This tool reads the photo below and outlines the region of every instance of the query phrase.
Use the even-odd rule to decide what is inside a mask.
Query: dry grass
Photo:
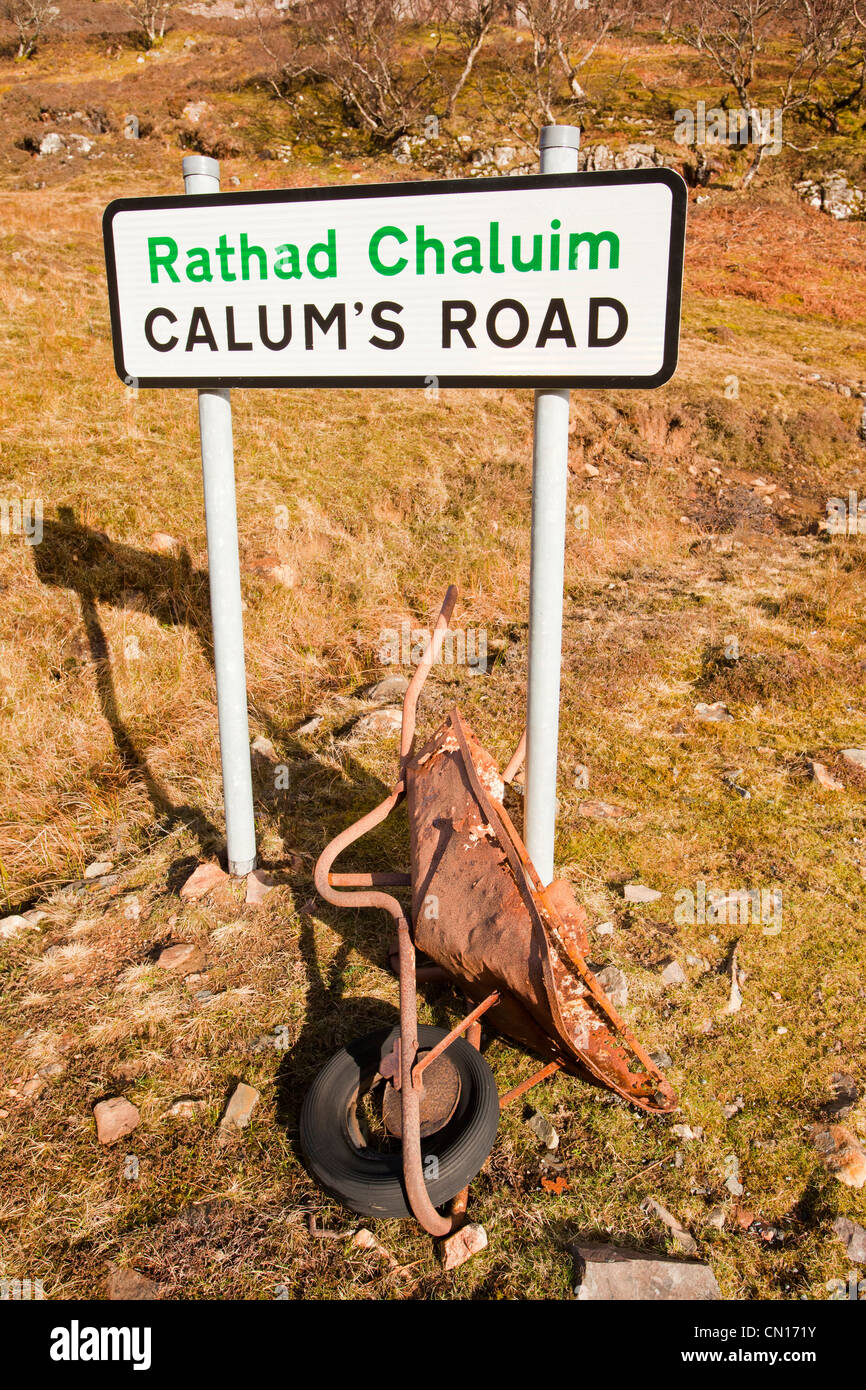
[[[667,1236],[639,1210],[651,1193],[693,1229],[728,1298],[821,1298],[847,1267],[829,1226],[836,1213],[866,1221],[866,1198],[827,1177],[806,1136],[838,1070],[864,1075],[863,784],[837,761],[838,748],[866,742],[864,542],[816,534],[826,499],[860,484],[859,402],[808,381],[813,370],[853,387],[864,379],[863,230],[804,211],[773,181],[748,197],[722,190],[691,212],[681,371],[655,395],[575,397],[571,441],[573,526],[568,533],[558,861],[597,922],[613,921],[614,935],[593,936],[593,959],[621,964],[631,983],[628,1013],[642,1039],[669,1052],[686,1123],[703,1126],[703,1141],[683,1141],[605,1094],[559,1078],[533,1098],[559,1129],[568,1193],[544,1192],[539,1148],[515,1107],[473,1192],[472,1212],[492,1237],[489,1251],[452,1277],[439,1274],[429,1242],[406,1222],[376,1227],[408,1272],[398,1276],[347,1243],[310,1240],[304,1213],[350,1233],[351,1220],[313,1187],[296,1153],[297,1107],[313,1073],[336,1046],[396,1014],[396,982],[383,970],[388,926],[374,914],[335,913],[313,899],[311,868],[326,839],[380,797],[396,766],[393,739],[347,745],[338,734],[360,705],[351,693],[380,674],[379,632],[406,619],[424,626],[451,579],[461,586],[458,625],[484,627],[496,660],[485,677],[439,668],[424,694],[427,729],[458,699],[483,741],[504,761],[523,722],[532,400],[522,392],[447,393],[436,403],[409,392],[234,393],[242,559],[275,554],[297,574],[290,590],[244,568],[251,731],[272,739],[289,788],[256,771],[261,856],[283,879],[258,912],[233,897],[183,906],[176,890],[196,860],[219,851],[223,829],[194,398],[164,391],[130,401],[112,373],[99,235],[100,210],[114,194],[176,189],[180,111],[166,105],[169,86],[185,101],[190,67],[178,33],[143,80],[133,52],[77,54],[73,82],[57,48],[29,67],[2,66],[22,111],[38,83],[68,86],[63,102],[116,79],[110,112],[127,110],[129,90],[166,120],[132,152],[113,127],[99,142],[104,158],[50,169],[5,140],[0,249],[0,494],[45,499],[44,544],[0,540],[0,868],[6,911],[38,902],[49,914],[39,929],[0,946],[0,1162],[3,1168],[0,1274],[43,1279],[49,1297],[100,1295],[111,1264],[134,1264],[173,1297],[516,1298],[566,1295],[571,1274],[566,1244],[578,1231],[664,1249]],[[675,921],[675,893],[702,880],[711,888],[782,887],[783,932]],[[224,162],[244,187],[399,173],[387,159],[262,165],[245,152]],[[748,1205],[785,1232],[782,1245],[706,1224],[736,1155]],[[699,76],[693,56],[651,45],[640,57],[643,81],[675,102]],[[238,1078],[263,1093],[253,1124],[234,1149],[215,1148],[215,1124]],[[142,1125],[115,1149],[98,1148],[90,1108],[120,1092],[140,1106]],[[192,986],[155,966],[160,948],[181,939],[204,947],[207,969]],[[406,863],[405,823],[398,818],[375,835],[364,863]],[[198,74],[240,62],[244,43],[199,34]],[[532,1061],[495,1038],[487,1048],[502,1089],[530,1072]],[[742,1012],[727,1018],[725,960],[737,936],[746,977]],[[824,792],[804,775],[806,757],[821,758],[846,780],[844,792]],[[626,909],[620,884],[639,878],[664,892],[648,909]],[[588,796],[628,806],[629,819],[599,823],[578,813]],[[452,1019],[460,1001],[436,990],[422,992],[425,1021]],[[98,857],[115,861],[115,886],[80,886],[84,865]],[[693,720],[696,700],[727,702],[734,722],[712,727]],[[657,964],[671,954],[687,966],[689,986],[662,991]],[[205,1102],[192,1120],[166,1117],[172,1100],[190,1093]],[[216,104],[250,101],[264,120],[261,95],[220,92]],[[154,553],[153,531],[179,538],[176,555]],[[721,1106],[741,1093],[745,1109],[726,1121]],[[285,1051],[252,1044],[279,1029]],[[310,735],[296,729],[316,711],[323,723]]]

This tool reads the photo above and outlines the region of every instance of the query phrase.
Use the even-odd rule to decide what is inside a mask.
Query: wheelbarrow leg
[[[407,1198],[412,1211],[419,1223],[433,1236],[440,1237],[450,1234],[456,1224],[454,1218],[441,1216],[430,1201],[424,1178],[421,1148],[420,1095],[414,1084],[413,1069],[418,1050],[415,950],[405,916],[401,913],[397,921],[399,950],[400,1036],[402,1159]]]
[[[456,1223],[464,1218],[467,1212],[469,1195],[469,1187],[467,1186],[452,1200],[450,1208],[452,1218]],[[471,1046],[480,1052],[482,1029],[480,1021],[475,1021],[468,1029],[466,1035],[467,1040]]]

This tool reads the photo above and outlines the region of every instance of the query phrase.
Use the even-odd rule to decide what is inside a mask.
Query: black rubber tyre
[[[399,1029],[372,1033],[352,1043],[333,1056],[317,1076],[303,1102],[300,1118],[300,1142],[307,1168],[320,1185],[356,1213],[370,1217],[403,1218],[411,1216],[404,1189],[399,1144],[391,1154],[359,1146],[350,1132],[349,1115],[362,1091],[372,1083],[383,1055],[390,1051]],[[448,1055],[460,1074],[461,1089],[455,1113],[442,1129],[421,1142],[426,1173],[429,1156],[438,1158],[438,1176],[427,1179],[427,1191],[434,1206],[440,1207],[453,1198],[477,1175],[493,1148],[500,1114],[496,1082],[488,1065],[478,1051],[460,1037],[448,1048]],[[419,1027],[419,1048],[426,1051],[447,1034],[441,1028]]]

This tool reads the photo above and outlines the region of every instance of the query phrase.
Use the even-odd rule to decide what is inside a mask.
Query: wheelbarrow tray
[[[487,1013],[491,1025],[503,1035],[572,1072],[609,1087],[642,1109],[663,1114],[675,1108],[678,1099],[664,1076],[628,1029],[585,961],[588,947],[584,911],[575,901],[570,885],[560,879],[546,886],[540,882],[526,850],[503,805],[504,783],[494,759],[482,748],[455,707],[435,735],[405,766],[406,790],[411,838],[412,915],[415,945],[446,971],[476,1003],[499,991],[499,1000]]]

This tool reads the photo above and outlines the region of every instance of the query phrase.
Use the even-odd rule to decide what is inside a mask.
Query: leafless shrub
[[[167,22],[174,7],[174,0],[126,0],[126,10],[135,22],[142,35],[151,46],[164,39]]]
[[[482,94],[486,104],[524,146],[535,148],[540,127],[560,120],[570,109],[576,109],[588,100],[584,84],[603,43],[612,32],[632,23],[638,10],[637,0],[522,0],[516,11],[527,33],[525,42],[511,42],[504,53],[498,99]]]
[[[710,58],[721,78],[732,90],[752,124],[758,124],[757,89],[762,99],[770,100],[782,116],[803,106],[810,100],[820,79],[830,72],[851,45],[855,16],[851,0],[678,0],[671,28],[673,35]],[[742,184],[748,186],[759,171],[769,142],[759,138]],[[770,65],[783,64],[782,81],[770,81]]]
[[[18,40],[17,57],[22,60],[33,56],[46,33],[55,23],[60,13],[58,7],[48,0],[3,0],[0,10],[0,16],[13,26]]]
[[[281,92],[304,80],[329,84],[337,94],[347,118],[362,128],[376,143],[387,144],[411,128],[421,115],[435,111],[438,87],[435,63],[443,29],[436,26],[432,48],[411,44],[407,20],[430,14],[433,7],[408,6],[396,0],[315,0],[311,4],[286,11],[280,23],[266,22],[264,10],[258,12],[260,41],[273,65],[273,83]]]
[[[448,5],[439,16],[439,23],[448,23],[458,44],[462,60],[458,75],[450,85],[445,101],[443,115],[447,119],[453,115],[457,102],[474,69],[476,61],[494,25],[500,18],[507,17],[509,8],[504,0],[457,0],[453,5]]]

